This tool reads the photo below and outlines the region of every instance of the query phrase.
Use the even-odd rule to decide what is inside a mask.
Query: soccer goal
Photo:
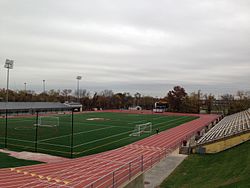
[[[129,136],[139,136],[144,133],[151,133],[152,131],[152,123],[150,122],[147,123],[135,125],[135,129],[133,131]]]
[[[38,119],[38,126],[47,127],[55,127],[59,126],[59,117],[53,116],[40,116]]]

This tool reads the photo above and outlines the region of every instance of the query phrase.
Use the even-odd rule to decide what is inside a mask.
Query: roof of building
[[[82,106],[83,105],[77,102],[65,102],[64,104],[69,107],[72,107],[81,108]]]
[[[56,102],[0,102],[0,110],[17,110],[34,109],[71,109],[71,107],[66,105],[62,103]]]

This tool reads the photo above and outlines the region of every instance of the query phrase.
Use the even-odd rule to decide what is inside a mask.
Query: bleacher
[[[203,137],[198,140],[197,144],[200,145],[207,143],[213,142],[224,138],[243,133],[244,132],[250,131],[250,109],[243,111],[238,113],[227,116],[223,119],[217,124],[208,131]]]

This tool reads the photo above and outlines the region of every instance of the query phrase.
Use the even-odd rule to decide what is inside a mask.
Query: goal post
[[[144,133],[151,133],[152,131],[152,123],[150,122],[147,123],[135,125],[135,127],[133,131],[129,136],[139,136]]]
[[[38,122],[37,126],[46,127],[58,127],[59,125],[59,117],[55,116],[41,116],[39,117],[38,118]]]

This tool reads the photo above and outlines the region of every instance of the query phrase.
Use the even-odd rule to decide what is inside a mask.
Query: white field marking
[[[145,120],[135,121],[128,123],[126,123],[130,125],[134,124],[146,121],[148,120],[143,119]]]
[[[153,124],[153,127],[155,125],[159,125],[165,123],[174,121],[178,120],[177,121],[181,119],[188,118],[185,116],[183,116],[181,117],[167,121],[163,122],[158,122],[160,123]]]
[[[72,148],[70,146],[58,144],[53,144],[45,142],[42,142],[38,144],[48,145],[55,146],[63,147],[70,148]],[[39,148],[40,148],[40,147],[39,146]]]
[[[9,146],[19,146],[17,147],[28,149],[29,148],[34,149],[34,145],[33,147],[29,146],[27,146],[16,144],[12,144],[8,143]]]
[[[72,134],[74,135],[78,135],[79,134],[92,132],[97,131],[104,129],[112,128],[114,127],[118,127],[126,129],[131,129],[131,127],[117,126],[110,125],[100,124],[102,125],[96,124],[92,124],[84,123],[84,125],[88,125],[92,126],[90,125],[99,126],[105,126],[105,128],[101,128],[88,131],[84,131]],[[41,142],[54,139],[60,138],[64,137],[71,136],[71,134],[66,134],[68,135],[64,135],[56,137],[44,139],[37,141],[40,142]],[[83,124],[81,123],[74,123],[77,124]]]
[[[114,137],[120,135],[126,134],[133,131],[132,129],[131,131],[129,131],[121,133],[106,137],[99,139],[94,140],[89,142],[85,142],[85,143],[74,146],[74,148],[77,147],[85,145],[88,145],[90,143],[99,142],[97,141],[103,140]],[[163,122],[161,122],[153,125],[158,125],[168,122],[176,121],[177,119],[181,119],[186,117],[181,117],[176,119]],[[129,138],[131,137],[126,137]]]
[[[92,130],[88,131],[84,131],[76,133],[73,134],[76,135],[84,133],[92,132],[101,130],[110,128],[115,127],[117,126],[110,126],[108,127],[97,129]],[[72,135],[70,134],[66,135],[64,135],[56,137],[46,139],[40,140],[39,139],[38,143],[41,142],[48,140],[49,140],[65,137]],[[183,117],[177,118],[173,120],[165,121],[167,122],[162,122],[154,124],[153,125],[153,126],[162,124],[164,123],[173,121],[178,120],[183,118],[187,118],[185,116]],[[35,143],[34,141],[30,141],[18,139],[8,138],[9,140],[13,140],[26,142]],[[45,142],[44,142],[44,144],[50,144]],[[4,138],[3,139],[6,137],[0,137],[0,138]],[[110,137],[106,137],[104,138],[108,138]],[[65,145],[60,145],[63,146]],[[128,132],[130,132],[129,130]],[[51,145],[53,145],[52,143]],[[58,146],[60,146],[59,144]]]
[[[106,127],[92,130],[79,132],[77,133],[72,134],[74,135],[78,135],[79,134],[92,132],[105,129],[114,128],[111,126],[107,127]],[[66,134],[68,135],[64,135],[56,137],[44,139],[38,141],[38,143],[41,142],[49,140],[58,139],[56,138],[61,138],[73,135],[71,134]]]
[[[153,118],[151,119],[157,120],[158,119],[164,118],[168,117],[166,118],[170,117],[168,116],[163,115],[163,116]]]
[[[57,144],[53,144],[44,142],[45,143],[39,143],[41,144],[48,145],[57,146],[66,147],[70,148],[70,146]],[[35,143],[34,141],[29,141],[25,140],[17,139],[8,138],[8,140],[12,140],[24,142]],[[5,137],[0,137],[0,138],[4,138]],[[32,146],[27,146],[29,147],[30,147]],[[25,147],[26,147],[26,146],[22,146]],[[13,143],[12,145],[14,145]]]
[[[98,141],[107,139],[113,137],[131,132],[132,131],[128,131],[126,132],[125,132],[114,135],[100,139],[95,140],[82,144],[81,144],[74,146],[74,148],[77,147],[84,145],[86,145],[90,143],[98,142]],[[110,145],[112,143],[118,142],[118,141],[126,139],[128,139],[131,137],[126,137],[115,141],[109,142],[105,144],[101,145],[98,146],[82,152],[75,152],[79,154],[89,151],[90,151],[97,148],[107,145]],[[155,124],[153,125],[158,125],[168,122],[170,122],[186,118],[189,118],[184,116],[184,117],[177,118],[173,120],[162,122]],[[59,152],[63,153],[67,153],[69,152],[64,152],[56,150],[52,150],[39,148],[40,150],[49,151]],[[69,147],[69,146],[58,145],[58,146]],[[55,145],[56,147],[56,144],[49,144],[51,145]],[[75,133],[78,134],[82,134],[80,133]],[[45,144],[47,144],[46,141]],[[103,129],[105,128],[100,128]],[[92,129],[91,132],[93,131]],[[89,132],[88,130],[87,132]]]
[[[132,132],[130,131],[122,133],[121,133],[111,136],[100,139],[99,139],[85,143],[86,144],[81,144],[74,146],[74,148],[77,147],[84,145],[86,145],[90,143],[96,142],[100,140],[103,140],[113,137],[127,133]],[[40,142],[44,142],[44,144],[53,145],[57,146],[55,145],[57,144],[50,144],[46,142],[43,141],[51,140],[59,138],[68,137],[66,136],[71,136],[71,134],[67,134],[69,135],[64,135],[56,137],[40,140],[39,139],[38,143]],[[108,127],[97,129],[92,130],[88,131],[84,131],[76,133],[73,134],[76,135],[84,133],[93,132],[105,129],[111,128],[114,126],[109,126],[111,127]],[[186,117],[179,117],[181,118],[176,118],[176,119],[163,122],[158,123],[153,125],[153,126],[163,124],[163,123],[175,121],[175,120],[184,118]],[[23,140],[21,140],[17,139],[13,139],[13,140],[22,141],[27,142]],[[58,146],[68,147],[69,146],[59,145]],[[28,142],[35,143],[32,141],[27,141]],[[0,137],[3,138],[5,137]]]
[[[83,122],[79,123],[73,123],[76,124],[83,124],[83,126],[88,125],[89,126],[93,126],[91,125],[96,126],[106,126],[110,127],[110,126],[114,127],[125,128],[129,128],[127,127],[114,125],[100,124],[88,123]]]
[[[11,140],[20,141],[24,142],[35,143],[34,141],[23,140],[19,139],[9,138],[9,137],[6,139]],[[5,139],[4,138],[6,137],[0,137],[1,138]]]
[[[74,148],[77,147],[90,144],[91,143],[97,142],[101,140],[103,140],[117,136],[125,134],[129,134],[127,133],[132,132],[132,130],[124,132],[121,133],[106,137],[100,139],[92,140],[94,141],[85,142],[85,143],[74,146]]]
[[[146,120],[146,119],[138,121],[136,121],[128,123],[128,124],[132,124],[139,123],[145,121],[156,120],[168,117],[169,116],[160,116],[162,117],[150,118]]]
[[[128,139],[131,137],[124,137],[126,138],[121,138],[121,139],[106,143],[106,144],[99,145],[93,148],[88,149],[80,152],[76,152],[76,154],[79,154],[84,153],[88,151],[94,150],[94,149],[102,147],[106,145],[109,145],[113,143],[118,142],[122,140]]]
[[[189,119],[191,117],[185,116],[172,120],[171,121],[177,120],[178,123],[182,119],[184,120],[184,119]],[[159,127],[168,127],[169,125],[164,125]],[[158,124],[155,124],[153,125],[154,126],[154,125],[158,125],[163,123],[158,123]],[[164,122],[164,123],[166,123]],[[172,125],[170,124],[170,125]],[[169,121],[170,122],[170,121]]]

